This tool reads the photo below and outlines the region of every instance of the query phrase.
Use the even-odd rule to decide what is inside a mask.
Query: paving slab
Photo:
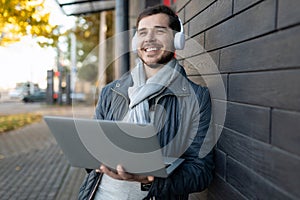
[[[86,173],[84,169],[74,168],[70,166],[44,121],[40,121],[26,126],[20,129],[0,134],[0,200],[6,200],[23,199],[42,200],[46,199],[53,200],[78,199],[77,197],[80,185]],[[44,115],[74,116],[74,109],[71,107],[53,107],[48,106],[40,108],[31,111],[40,113]],[[91,117],[94,108],[83,106],[77,109],[75,115],[78,117]]]

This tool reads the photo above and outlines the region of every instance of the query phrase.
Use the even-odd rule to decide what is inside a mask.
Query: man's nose
[[[147,34],[146,38],[145,39],[146,42],[151,42],[156,40],[155,31],[152,29],[150,29]]]

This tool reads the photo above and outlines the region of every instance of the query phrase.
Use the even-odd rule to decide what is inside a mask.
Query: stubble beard
[[[138,56],[142,61],[142,62],[148,66],[153,69],[158,68],[162,65],[163,65],[169,62],[174,56],[174,52],[169,52],[165,55],[161,55],[163,56],[155,63],[148,63],[141,57],[143,56],[138,55]]]

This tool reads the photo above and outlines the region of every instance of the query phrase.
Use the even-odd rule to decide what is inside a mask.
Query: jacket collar
[[[186,96],[190,94],[190,92],[189,83],[184,69],[180,64],[179,73],[179,74],[173,82],[169,85],[167,89],[163,90],[160,94],[161,95],[167,95]],[[129,99],[128,94],[128,87],[132,87],[133,83],[132,77],[130,72],[126,72],[119,80],[116,80],[114,85],[112,88],[112,90],[122,95],[128,99]]]

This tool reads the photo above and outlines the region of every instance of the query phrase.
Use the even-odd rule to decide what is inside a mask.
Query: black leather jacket
[[[167,178],[155,178],[150,188],[148,195],[145,199],[151,199],[152,196],[156,199],[188,199],[188,194],[201,191],[208,187],[213,177],[213,170],[214,166],[213,159],[213,155],[211,150],[204,157],[200,158],[199,152],[207,133],[211,117],[211,104],[209,92],[207,88],[195,84],[188,79],[183,68],[181,66],[180,74],[173,83],[159,94],[149,98],[150,110],[155,111],[154,123],[160,131],[158,135],[162,147],[167,146],[172,140],[176,141],[171,145],[185,145],[188,137],[193,139],[188,142],[188,146],[182,150],[182,148],[175,148],[175,153],[180,155],[185,161],[172,175]],[[130,72],[118,80],[114,81],[103,88],[96,109],[96,118],[110,120],[122,120],[128,110],[129,100],[127,92],[129,87],[133,84]],[[80,190],[79,199],[91,199],[95,193],[101,178],[101,174],[91,171],[87,176]],[[176,140],[173,139],[178,135]]]

